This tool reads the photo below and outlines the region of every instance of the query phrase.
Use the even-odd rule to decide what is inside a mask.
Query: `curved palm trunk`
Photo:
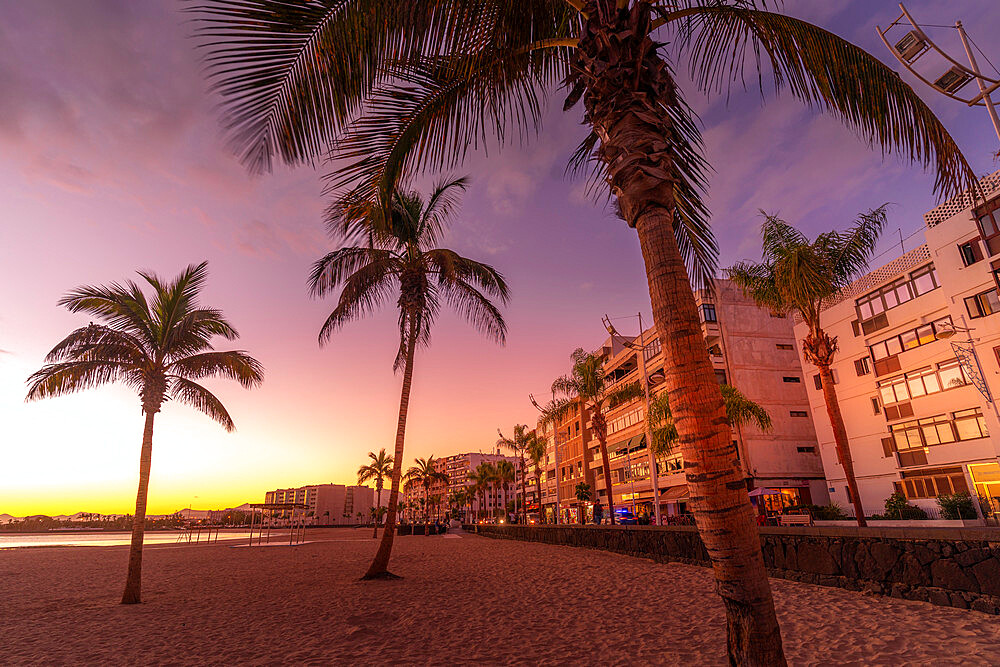
[[[823,393],[827,411],[833,431],[838,458],[844,470],[847,483],[851,496],[851,501],[854,506],[858,526],[863,527],[867,526],[864,511],[857,486],[845,423],[840,408],[830,364],[817,364],[820,374]]]
[[[141,602],[141,584],[142,554],[144,535],[144,528],[151,463],[152,440],[155,411],[151,411],[146,414],[140,458],[139,477],[135,513],[134,515],[126,583],[122,598],[121,604],[136,604]]]
[[[527,524],[526,511],[526,475],[525,462],[523,454],[522,452],[519,456],[521,475],[521,495],[520,493],[522,525]]]
[[[726,607],[729,663],[736,665],[785,665],[781,639],[761,550],[758,532],[726,418],[724,404],[707,353],[692,289],[674,234],[674,156],[664,138],[676,134],[666,109],[677,103],[673,79],[650,37],[650,3],[637,2],[619,12],[615,0],[588,0],[588,16],[574,60],[570,83],[583,86],[586,116],[600,140],[599,157],[607,167],[611,190],[617,197],[624,219],[637,230],[646,270],[654,321],[662,346],[668,394],[685,463],[686,476],[699,531],[712,562],[719,593]]]
[[[402,473],[403,453],[406,419],[411,388],[416,340],[416,333],[412,320],[408,334],[407,347],[396,434],[394,454],[394,463],[385,523],[382,538],[377,552],[371,564],[362,579],[397,578],[387,570],[396,528],[397,506]]]
[[[609,456],[607,448],[606,423],[603,414],[598,407],[595,407],[592,414],[592,419],[598,439],[600,451],[602,459],[602,468],[605,481],[608,509],[609,523],[613,526],[616,522]]]

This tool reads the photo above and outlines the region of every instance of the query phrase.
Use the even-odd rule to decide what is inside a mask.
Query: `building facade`
[[[294,488],[276,489],[265,493],[265,503],[295,503],[307,505],[306,516],[306,525],[349,525],[370,521],[372,509],[375,503],[374,490],[366,486],[351,486],[332,484],[321,484]]]
[[[936,517],[936,497],[963,491],[980,496],[985,514],[1000,511],[1000,428],[994,398],[1000,389],[1000,300],[997,295],[1000,266],[1000,170],[980,182],[988,200],[976,207],[967,195],[958,196],[924,215],[926,242],[857,280],[826,306],[822,313],[822,327],[838,340],[839,350],[833,369],[840,406],[845,418],[861,503],[868,515],[884,512],[885,498],[898,491]],[[805,362],[811,376],[807,386],[832,500],[848,510],[853,506],[834,447],[832,431],[815,369]],[[800,350],[807,328],[801,323],[795,327]]]
[[[520,482],[520,460],[514,457],[497,454],[485,454],[481,452],[469,452],[435,459],[435,469],[447,476],[448,482],[436,482],[429,487],[426,492],[428,499],[440,498],[440,510],[432,500],[430,511],[431,517],[443,516],[449,509],[449,499],[453,493],[460,491],[465,492],[473,485],[468,476],[482,463],[496,464],[500,460],[507,460],[514,466],[517,481],[509,487],[505,495],[502,488],[491,487],[482,494],[476,494],[472,501],[456,509],[466,521],[471,510],[473,516],[484,514],[492,514],[500,510],[507,501],[513,500],[518,491]],[[408,520],[415,521],[424,518],[425,489],[420,483],[406,483],[402,491],[403,514]]]

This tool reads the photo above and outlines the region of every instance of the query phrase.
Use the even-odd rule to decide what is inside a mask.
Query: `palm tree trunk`
[[[151,454],[154,419],[156,412],[151,410],[146,413],[140,458],[139,477],[135,511],[134,515],[126,583],[122,598],[121,604],[137,604],[141,602],[141,578],[144,529],[151,464]]]
[[[547,523],[544,516],[543,510],[541,490],[540,475],[540,471],[536,470],[536,492],[538,500],[539,514],[539,519],[540,523]]]
[[[396,520],[399,489],[402,473],[404,439],[407,413],[412,381],[416,341],[415,327],[412,317],[408,333],[407,346],[394,450],[394,463],[386,519],[380,544],[374,559],[362,579],[397,578],[387,570],[396,528]]]
[[[588,16],[574,60],[569,82],[582,92],[587,118],[600,141],[598,156],[606,166],[611,191],[617,197],[622,217],[637,230],[646,270],[653,314],[664,356],[665,385],[676,424],[694,511],[702,540],[712,560],[719,593],[727,610],[728,657],[732,665],[786,665],[758,532],[726,418],[723,400],[708,356],[689,278],[674,235],[675,179],[674,155],[665,139],[677,135],[666,109],[677,107],[678,99],[668,65],[657,55],[657,45],[650,39],[651,3],[637,2],[619,12],[615,0],[588,0]]]
[[[845,423],[840,408],[830,364],[818,364],[827,412],[832,426],[838,458],[844,470],[847,483],[855,510],[856,520],[859,527],[865,527],[867,524],[856,481]]]
[[[613,526],[616,522],[614,507],[610,463],[607,446],[606,425],[603,414],[599,407],[595,407],[592,417],[599,443],[599,447],[602,459],[602,467],[605,480],[609,519],[609,523]]]

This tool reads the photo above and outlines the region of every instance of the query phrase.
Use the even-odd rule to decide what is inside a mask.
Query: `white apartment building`
[[[507,502],[520,493],[520,462],[517,457],[479,452],[469,452],[439,458],[435,458],[436,469],[446,474],[448,479],[446,484],[438,483],[431,485],[426,492],[429,497],[440,496],[442,516],[448,509],[448,498],[452,492],[468,489],[472,483],[468,477],[481,463],[495,464],[501,460],[507,460],[513,465],[516,473],[516,481],[507,490]],[[405,484],[401,492],[403,507],[408,518],[414,520],[419,516],[423,516],[424,489],[419,483]],[[485,491],[485,503],[482,508],[483,512],[490,512],[504,505],[504,492],[502,488],[492,488]],[[482,501],[478,493],[472,504],[472,512],[478,515]],[[468,514],[468,504],[461,511],[463,515]],[[432,508],[433,515],[436,508]]]
[[[351,486],[331,484],[324,484],[272,490],[265,493],[265,503],[294,503],[307,505],[306,516],[306,525],[348,525],[358,523],[360,514],[360,521],[366,522],[370,520],[372,509],[374,505],[374,490],[366,486]]]
[[[938,495],[967,491],[987,499],[987,512],[1000,510],[1000,424],[994,399],[1000,391],[1000,304],[997,294],[1000,266],[1000,170],[981,180],[988,203],[975,207],[967,194],[957,197],[924,214],[926,243],[858,279],[823,310],[822,327],[838,340],[839,350],[833,369],[839,401],[845,420],[859,491],[866,514],[883,513],[885,499],[896,490],[935,515]],[[842,467],[837,460],[832,431],[815,368],[803,360],[803,366],[810,373],[809,396],[831,499],[850,512],[852,508]],[[802,322],[795,327],[799,353],[807,328]]]

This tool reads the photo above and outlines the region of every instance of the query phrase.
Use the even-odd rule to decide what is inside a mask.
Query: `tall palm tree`
[[[457,514],[466,502],[466,494],[464,489],[455,489],[448,494],[448,502],[449,510],[453,511]]]
[[[481,471],[478,467],[467,474],[467,479],[470,483],[467,493],[468,499],[470,506],[470,513],[474,512],[473,519],[473,523],[477,522],[482,515],[483,507],[482,494],[485,486],[485,482],[481,474]],[[473,501],[478,501],[478,506],[474,511],[473,506]]]
[[[536,488],[536,494],[538,501],[539,520],[544,523],[546,522],[545,516],[543,510],[543,503],[541,485],[541,465],[543,460],[546,456],[547,443],[545,438],[539,435],[533,430],[528,434],[527,451],[528,457],[531,459],[535,476]]]
[[[516,472],[512,463],[505,459],[498,460],[495,467],[496,473],[496,482],[499,488],[503,489],[503,513],[506,517],[509,494],[509,485],[516,482]]]
[[[236,380],[245,388],[257,387],[263,380],[262,364],[243,351],[215,351],[210,341],[217,335],[232,341],[239,335],[219,310],[199,305],[199,296],[207,278],[207,262],[189,266],[173,281],[165,281],[152,272],[137,272],[152,289],[150,297],[133,280],[102,286],[79,286],[57,302],[74,313],[87,313],[105,322],[76,329],[48,353],[45,366],[30,376],[27,401],[53,397],[120,381],[138,392],[145,421],[140,454],[139,477],[126,583],[121,602],[128,605],[141,602],[142,553],[155,416],[166,401],[174,400],[199,410],[232,432],[236,426],[220,400],[196,380],[208,377],[224,377]]]
[[[653,314],[665,358],[666,388],[672,397],[688,465],[692,502],[727,611],[730,659],[739,662],[783,664],[780,635],[750,504],[736,465],[722,400],[704,344],[692,288],[713,274],[717,251],[702,198],[707,172],[697,120],[674,79],[674,65],[686,66],[696,87],[706,93],[725,93],[732,85],[743,86],[746,65],[773,73],[770,89],[787,92],[842,119],[866,141],[937,169],[936,192],[944,197],[976,186],[974,176],[951,137],[913,90],[874,56],[822,28],[768,9],[768,0],[440,0],[345,0],[294,5],[284,0],[198,0],[197,12],[215,86],[224,98],[225,120],[234,147],[253,171],[268,171],[276,158],[288,163],[312,163],[334,146],[334,157],[343,159],[330,182],[331,190],[351,191],[350,198],[387,200],[403,171],[448,168],[464,159],[470,146],[530,137],[540,124],[543,94],[568,84],[567,110],[582,100],[589,134],[577,151],[578,165],[594,160],[595,170],[638,239],[645,264]]]
[[[429,491],[430,487],[436,483],[448,484],[448,476],[443,472],[437,470],[435,457],[431,455],[425,459],[421,458],[415,458],[415,465],[410,468],[403,478],[418,484],[423,487],[423,498],[425,517],[425,526],[430,524],[430,508],[433,503]]]
[[[470,476],[470,477],[479,488],[481,495],[481,500],[480,513],[487,509],[487,505],[490,505],[487,514],[491,515],[495,514],[493,504],[487,503],[487,496],[493,489],[496,483],[497,474],[495,466],[489,462],[481,462]]]
[[[607,448],[607,422],[604,414],[607,409],[645,394],[638,383],[626,383],[614,388],[612,378],[606,376],[603,367],[604,357],[586,352],[579,348],[570,355],[573,363],[571,373],[557,379],[552,383],[552,391],[557,397],[544,408],[542,423],[559,424],[577,404],[589,411],[592,431],[598,440],[606,489],[610,522],[615,523],[614,505],[609,456]]]
[[[386,453],[383,447],[377,455],[373,452],[367,453],[371,460],[369,464],[361,466],[358,471],[358,484],[361,485],[374,479],[376,485],[375,506],[379,509],[384,478],[391,475],[394,458]],[[373,529],[373,539],[377,537],[378,520],[382,515],[381,511],[372,515],[376,518]]]
[[[765,219],[762,228],[762,259],[761,263],[741,262],[727,270],[728,277],[761,307],[780,313],[794,312],[801,316],[809,331],[803,342],[803,354],[819,371],[827,411],[832,427],[839,461],[843,467],[858,525],[866,526],[865,515],[857,485],[844,419],[840,409],[831,368],[838,348],[837,339],[828,335],[820,325],[823,302],[837,294],[865,271],[886,222],[886,204],[861,215],[847,232],[831,231],[819,235],[813,241],[784,221],[761,212]]]
[[[404,371],[397,425],[388,514],[379,549],[363,578],[367,579],[392,577],[387,569],[395,532],[397,500],[402,471],[404,437],[416,346],[429,344],[431,329],[443,302],[454,308],[480,332],[502,344],[506,334],[505,322],[493,300],[508,302],[509,292],[504,278],[493,267],[461,256],[452,250],[434,247],[458,204],[458,194],[467,189],[467,180],[461,178],[437,184],[426,201],[417,193],[394,190],[389,208],[362,204],[343,209],[330,221],[332,230],[352,236],[371,222],[366,245],[340,248],[315,263],[310,279],[312,295],[323,296],[341,286],[338,304],[321,329],[319,340],[322,345],[343,325],[375,310],[394,294],[398,294],[400,344],[394,366]]]
[[[512,438],[508,438],[503,435],[502,431],[498,430],[499,439],[497,442],[497,448],[503,447],[512,451],[519,459],[521,478],[521,492],[520,499],[522,519],[522,523],[526,523],[525,482],[526,467],[525,466],[525,456],[528,447],[531,434],[527,425],[520,424],[516,424],[513,428]]]

